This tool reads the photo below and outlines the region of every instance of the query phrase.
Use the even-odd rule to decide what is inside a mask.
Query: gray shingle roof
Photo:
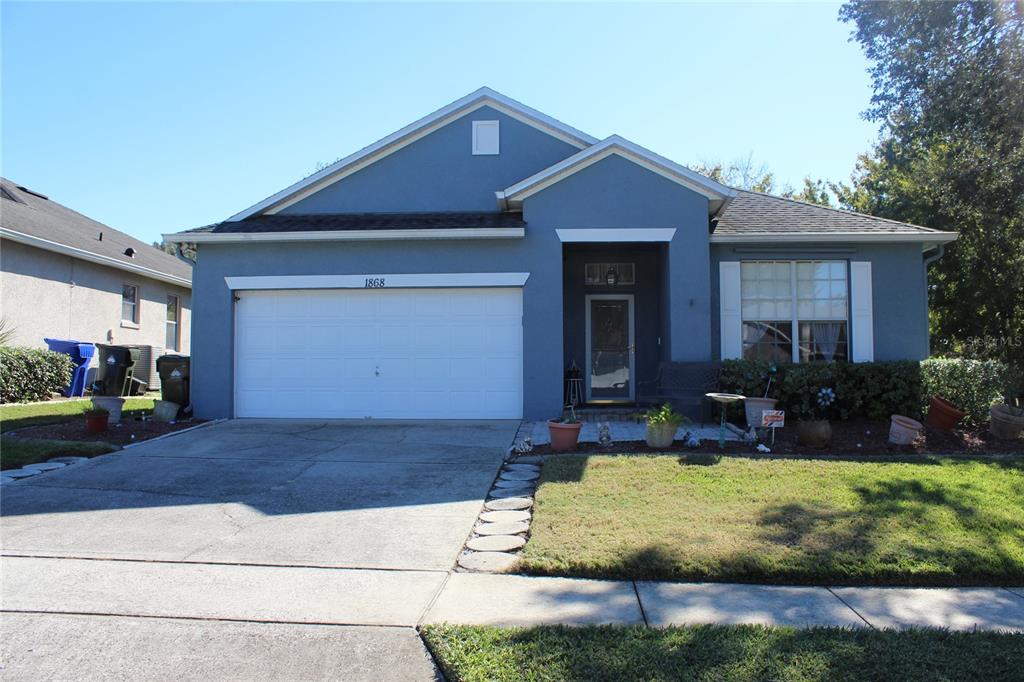
[[[714,235],[825,233],[907,234],[934,234],[942,231],[843,210],[824,207],[795,200],[737,189],[737,195],[725,205],[720,213]]]
[[[0,225],[7,229],[119,261],[128,266],[147,268],[166,275],[191,280],[191,265],[133,237],[87,217],[33,191],[28,190],[5,178],[0,178],[3,197],[0,201]],[[124,254],[129,247],[134,250],[133,258]]]
[[[526,226],[521,214],[491,212],[487,213],[450,213],[343,214],[317,214],[295,215],[280,214],[256,216],[240,221],[227,221],[196,230],[215,234],[232,233],[297,232],[312,231],[381,230],[487,228],[513,228]]]

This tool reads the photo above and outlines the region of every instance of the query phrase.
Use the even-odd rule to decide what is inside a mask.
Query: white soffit
[[[676,228],[582,228],[578,229],[555,229],[560,241],[564,243],[575,243],[670,242],[675,234]]]
[[[536,128],[578,148],[583,149],[598,142],[595,138],[487,87],[484,87],[452,103],[307,177],[279,192],[230,217],[227,221],[238,221],[259,213],[273,214],[289,206],[427,135],[460,117],[486,106],[491,107],[521,122]]]
[[[445,288],[474,288],[523,287],[530,273],[505,273],[436,273],[414,274],[382,274],[376,273],[349,275],[248,276],[224,277],[228,289],[235,290],[341,289]]]
[[[501,208],[519,207],[524,199],[614,154],[626,159],[679,184],[683,185],[715,202],[719,202],[735,195],[736,191],[655,153],[616,135],[612,135],[604,140],[505,189],[496,193]]]

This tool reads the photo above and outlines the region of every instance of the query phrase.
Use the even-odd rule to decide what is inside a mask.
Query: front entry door
[[[633,296],[617,294],[586,295],[586,329],[587,361],[586,383],[587,401],[597,403],[633,402],[635,395],[635,354]]]

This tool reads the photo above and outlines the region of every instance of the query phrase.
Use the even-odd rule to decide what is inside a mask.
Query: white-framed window
[[[122,321],[133,324],[139,324],[138,286],[127,284],[122,284]]]
[[[497,120],[476,120],[472,122],[472,155],[495,155],[499,154],[500,148],[500,122]]]
[[[631,286],[635,284],[635,263],[607,262],[601,263],[585,263],[585,286]]]
[[[849,360],[849,287],[848,264],[844,261],[809,260],[805,261],[745,261],[741,263],[742,354],[744,358],[784,362]]]
[[[168,295],[166,306],[166,327],[165,350],[179,352],[179,324],[180,306],[179,297],[175,295]]]

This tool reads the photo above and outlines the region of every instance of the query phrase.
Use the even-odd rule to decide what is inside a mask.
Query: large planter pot
[[[648,424],[646,428],[645,439],[647,445],[651,448],[667,448],[671,446],[679,426],[673,424],[659,423],[657,424]]]
[[[811,447],[825,447],[830,443],[832,435],[831,423],[827,420],[798,421],[798,439],[800,444]]]
[[[120,421],[124,399],[119,397],[97,396],[91,399],[92,403],[96,408],[108,410],[109,415],[108,424],[118,424]]]
[[[155,400],[154,407],[153,417],[155,421],[162,422],[169,422],[175,420],[180,409],[180,405],[171,401],[159,400]]]
[[[900,415],[892,415],[888,442],[898,445],[909,445],[919,436],[923,428],[921,423],[908,417]]]
[[[1016,439],[1021,437],[1022,432],[1024,432],[1024,412],[1016,410],[1007,405],[995,405],[990,408],[991,421],[990,426],[991,433],[996,437],[1002,439]]]
[[[926,424],[931,428],[944,431],[951,431],[967,413],[961,411],[945,400],[938,396],[933,396],[930,401],[930,404],[926,420]]]
[[[748,427],[760,428],[761,424],[762,411],[767,410],[774,410],[778,400],[769,398],[750,397],[746,397],[744,403],[745,415]]]
[[[86,431],[90,433],[101,433],[107,430],[108,426],[108,418],[109,414],[92,414],[86,415]]]
[[[582,424],[580,423],[569,424],[558,422],[550,419],[548,422],[551,445],[552,449],[558,451],[565,451],[575,449],[577,445]]]

